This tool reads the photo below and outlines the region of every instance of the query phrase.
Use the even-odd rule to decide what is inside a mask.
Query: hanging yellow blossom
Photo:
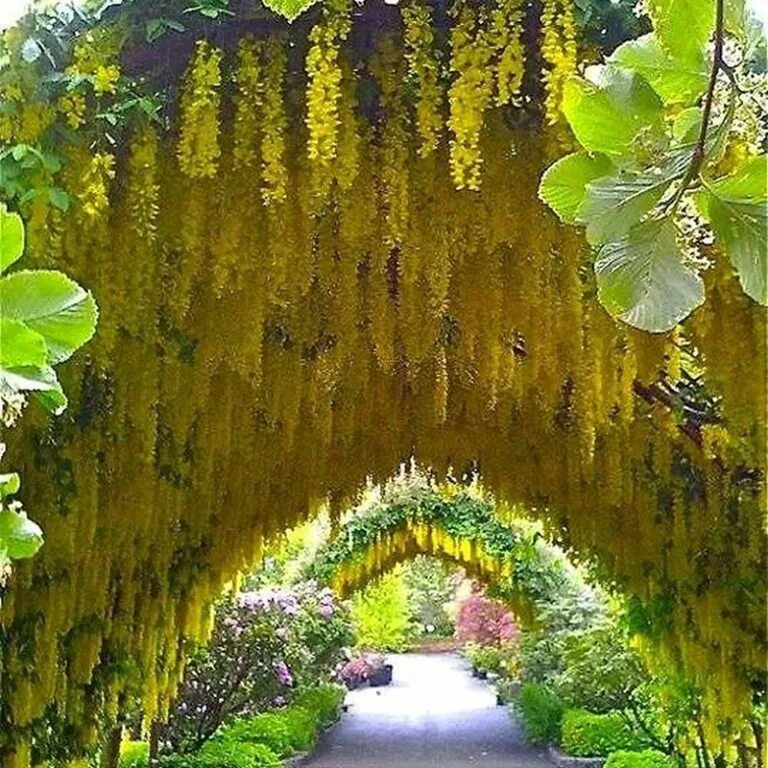
[[[443,97],[439,82],[439,67],[434,50],[434,32],[432,28],[432,11],[428,5],[413,3],[403,7],[404,37],[405,54],[411,75],[416,79],[418,91],[418,99],[416,107],[416,123],[421,141],[419,155],[425,158],[437,148],[443,128],[442,103]]]
[[[493,47],[489,41],[483,12],[466,5],[459,10],[458,17],[451,29],[451,68],[456,77],[449,91],[450,112],[449,125],[453,135],[450,142],[451,172],[457,189],[479,190],[482,159],[480,148],[480,138],[486,110],[491,105],[493,86],[493,74],[491,66]]]
[[[286,195],[287,171],[285,164],[286,140],[285,133],[288,123],[284,100],[284,82],[286,66],[286,53],[284,44],[278,39],[273,39],[266,42],[263,47],[265,73],[261,153],[263,167],[262,172],[263,182],[262,195],[266,203],[283,201]]]
[[[89,31],[80,38],[74,48],[72,60],[66,71],[70,76],[84,78],[90,82],[97,96],[108,94],[114,94],[117,90],[121,75],[121,71],[117,60],[120,44],[120,38],[116,29],[103,28],[99,30]]]
[[[70,128],[76,129],[85,123],[87,106],[84,94],[77,92],[68,92],[60,98],[57,105],[59,110],[65,117],[67,123]]]
[[[214,176],[217,171],[217,161],[220,155],[219,136],[219,117],[220,99],[219,86],[221,82],[220,66],[222,54],[205,41],[198,41],[183,84],[180,111],[180,132],[178,148],[179,164],[183,171],[192,178],[201,178]]]
[[[524,71],[524,51],[522,39],[524,16],[524,5],[522,0],[497,0],[497,5],[491,12],[489,35],[492,44],[497,50],[498,60],[496,64],[496,104],[501,105],[515,102],[519,98]]]
[[[94,154],[86,171],[80,199],[83,212],[89,217],[94,218],[105,212],[109,204],[109,189],[111,180],[115,178],[115,159],[113,155],[105,153]]]
[[[349,34],[351,25],[346,4],[342,2],[326,9],[323,21],[312,28],[309,35],[310,45],[305,65],[309,81],[307,89],[307,114],[306,121],[309,134],[307,148],[309,159],[321,165],[327,166],[336,158],[339,127],[339,105],[341,98],[342,70],[340,58],[340,46]]]
[[[577,57],[576,31],[573,15],[573,0],[543,0],[541,19],[542,36],[541,45],[541,54],[546,66],[543,74],[545,85],[545,114],[549,123],[554,124],[559,120],[563,89],[566,81],[576,73]]]

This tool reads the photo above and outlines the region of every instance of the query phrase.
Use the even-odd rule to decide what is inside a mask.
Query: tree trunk
[[[118,726],[111,729],[108,733],[104,741],[101,752],[99,764],[101,768],[118,768],[119,762],[121,739],[122,741],[122,726]]]
[[[157,721],[153,721],[150,726],[149,733],[149,759],[150,767],[156,759],[157,761],[159,749],[159,737],[162,724]]]

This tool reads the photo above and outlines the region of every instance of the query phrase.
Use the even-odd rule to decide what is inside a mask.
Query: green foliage
[[[561,734],[561,727],[564,711],[564,706],[557,696],[549,689],[543,685],[532,683],[526,683],[522,688],[515,704],[515,709],[523,726],[528,739],[534,744],[543,745],[559,742]]]
[[[621,714],[615,712],[603,714],[596,714],[583,710],[567,710],[563,716],[561,744],[563,749],[567,754],[578,757],[605,757],[618,750],[631,750],[645,746],[643,742]]]
[[[582,150],[557,161],[543,174],[538,194],[564,222],[584,226],[589,243],[597,250],[595,265],[599,299],[609,312],[636,328],[656,332],[670,330],[704,301],[699,244],[704,238],[704,222],[712,228],[717,246],[727,254],[745,292],[758,303],[768,304],[766,157],[759,152],[757,135],[746,139],[732,125],[758,125],[760,115],[738,98],[740,79],[749,76],[747,54],[738,68],[722,68],[719,45],[726,38],[745,51],[750,47],[738,0],[728,0],[723,28],[715,26],[715,4],[709,0],[660,0],[649,5],[655,32],[622,44],[602,66],[589,69],[588,78],[571,79],[564,91],[563,112]],[[719,72],[730,84],[723,97],[711,87]],[[740,145],[733,157],[747,156],[747,161],[728,160],[730,146]],[[713,34],[719,40],[714,57],[707,48]],[[703,222],[692,217],[694,201]]]
[[[604,768],[677,768],[678,764],[674,757],[653,749],[648,749],[639,751],[619,750],[611,753],[607,759]]]
[[[427,524],[440,529],[448,536],[458,539],[471,539],[482,543],[483,549],[489,556],[507,559],[512,567],[516,578],[518,573],[525,581],[527,569],[540,567],[535,564],[539,558],[533,542],[538,534],[522,525],[507,525],[496,518],[493,504],[487,499],[480,497],[456,485],[450,495],[444,495],[429,484],[417,484],[413,487],[406,487],[406,481],[397,481],[387,491],[381,501],[361,507],[343,527],[343,535],[337,536],[321,549],[306,574],[324,583],[332,581],[334,573],[345,564],[361,561],[369,547],[375,544],[382,535],[395,532],[410,522]]]
[[[309,752],[315,744],[320,724],[315,714],[301,707],[293,705],[280,712],[289,732],[291,749],[295,752]]]
[[[420,633],[441,637],[451,637],[454,632],[454,624],[446,609],[446,605],[453,600],[456,590],[456,569],[449,571],[446,564],[434,558],[420,556],[404,565],[404,577],[413,616]]]
[[[265,6],[279,15],[284,17],[290,21],[293,21],[305,11],[317,3],[319,0],[264,0]]]
[[[43,543],[42,531],[38,525],[31,520],[22,512],[12,508],[0,509],[0,564],[5,557],[11,560],[24,559],[34,556]],[[9,477],[0,475],[0,483],[3,477]]]
[[[97,309],[92,295],[60,272],[45,270],[23,270],[0,276],[0,330],[3,334],[0,349],[0,389],[12,392],[33,392],[47,409],[58,412],[67,404],[52,366],[66,360],[94,334],[97,318]],[[21,257],[24,245],[23,225],[19,216],[0,205],[0,272],[4,272]]]
[[[353,598],[351,612],[357,646],[366,650],[387,651],[401,651],[407,648],[412,635],[412,616],[408,593],[401,568],[397,568],[366,587]]]
[[[310,751],[314,745],[319,731],[337,720],[345,691],[337,685],[321,685],[299,691],[290,706],[249,717],[241,718],[221,728],[210,742],[203,748],[202,752],[220,751],[236,753],[238,744],[245,752],[256,746],[265,746],[275,755],[284,758],[298,752]]]
[[[341,686],[332,684],[326,684],[302,689],[293,697],[292,706],[309,712],[321,728],[326,728],[333,724],[338,719],[340,710],[345,696],[345,690]]]
[[[634,694],[647,679],[647,674],[638,655],[630,646],[625,632],[614,621],[573,635],[565,639],[563,650],[564,670],[557,676],[554,687],[561,699],[569,706],[584,708],[595,713],[606,713],[613,710],[626,709],[634,702]]]
[[[704,288],[702,280],[694,270],[686,265],[677,242],[677,231],[670,220],[654,220],[640,223],[620,239],[605,243],[595,264],[599,299],[609,312],[631,325],[646,330],[665,330],[674,326],[704,301]]]
[[[149,763],[149,744],[143,741],[125,741],[121,744],[119,762],[119,768],[146,768]]]
[[[66,360],[94,334],[98,310],[93,297],[76,283],[57,271],[31,270],[7,272],[21,257],[24,251],[25,233],[21,217],[0,204],[0,402],[2,406],[4,427],[10,426],[16,421],[25,404],[24,395],[30,391],[47,410],[59,413],[67,404],[53,366]],[[32,557],[43,544],[42,530],[28,518],[18,502],[6,500],[20,490],[20,479],[17,473],[5,473],[0,476],[0,569],[5,561]],[[0,459],[5,448],[0,442]]]
[[[765,155],[750,159],[731,176],[705,184],[705,190],[698,198],[699,209],[709,221],[715,235],[729,254],[744,291],[756,301],[764,305],[768,304],[768,263],[766,259],[766,232],[768,228],[768,207],[765,198],[768,182],[766,178],[768,166]]]
[[[282,764],[280,758],[264,744],[244,743],[232,740],[221,740],[207,743],[199,752],[169,755],[160,759],[157,764],[158,768],[278,768]]]
[[[240,719],[220,730],[218,734],[211,740],[210,744],[215,745],[236,743],[245,745],[254,744],[264,744],[277,755],[281,757],[288,756],[293,753],[292,736],[288,720],[283,715],[282,711],[273,711],[260,714],[252,717]]]

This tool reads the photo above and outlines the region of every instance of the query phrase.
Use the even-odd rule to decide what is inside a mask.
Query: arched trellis
[[[417,125],[425,107],[410,98],[407,49],[431,72],[431,42],[414,52],[403,41],[399,14],[381,37],[369,28],[362,64],[346,60],[340,39],[317,41],[339,52],[337,161],[316,164],[309,156],[309,126],[328,128],[327,114],[310,119],[308,74],[282,56],[294,41],[285,24],[264,32],[253,48],[236,26],[205,23],[184,37],[193,59],[173,53],[149,74],[166,75],[168,109],[159,125],[143,118],[103,131],[114,73],[139,61],[145,28],[130,26],[126,51],[116,51],[110,23],[132,20],[118,7],[88,35],[78,31],[76,50],[59,64],[81,83],[71,92],[40,99],[48,80],[23,55],[21,33],[11,53],[16,92],[1,82],[13,109],[0,130],[25,143],[44,141],[54,115],[63,163],[55,181],[68,193],[72,209],[65,214],[40,195],[27,205],[29,264],[63,266],[94,292],[102,308],[99,332],[86,357],[73,362],[63,377],[72,403],[67,417],[52,427],[30,416],[26,431],[12,438],[9,454],[23,473],[28,510],[46,531],[47,545],[36,560],[19,567],[3,600],[0,753],[8,764],[26,767],[34,746],[76,756],[91,746],[102,723],[140,708],[161,717],[183,672],[187,637],[205,637],[209,605],[225,583],[255,560],[265,537],[301,521],[322,501],[352,499],[368,477],[382,481],[411,456],[439,471],[472,465],[499,498],[537,508],[548,527],[581,554],[596,556],[626,590],[662,607],[667,652],[715,696],[712,719],[738,723],[763,683],[765,540],[761,516],[765,488],[751,468],[764,466],[765,395],[760,378],[733,374],[764,367],[765,329],[761,312],[747,303],[729,275],[711,274],[710,302],[674,335],[649,337],[614,324],[594,299],[594,287],[583,272],[584,244],[554,222],[535,197],[540,171],[557,146],[559,131],[529,130],[529,111],[457,99],[481,125],[482,189],[457,191],[451,173],[448,109],[438,108],[440,141],[425,158]],[[561,82],[573,60],[540,61],[535,27],[527,32],[529,86]],[[571,4],[547,0],[542,33],[553,57],[574,48],[560,45]],[[681,373],[681,352],[693,343],[715,406]],[[450,70],[438,95],[444,104],[460,74]],[[646,405],[661,399],[674,411]]]
[[[568,571],[565,560],[555,554],[555,550],[542,547],[541,534],[536,527],[518,518],[500,516],[493,502],[479,493],[460,486],[445,485],[441,489],[429,488],[418,490],[405,499],[376,505],[343,524],[307,567],[307,575],[328,584],[342,596],[348,596],[389,571],[396,565],[419,555],[431,556],[464,568],[468,574],[494,590],[526,624],[534,624],[537,607],[545,606],[563,583],[576,580]]]

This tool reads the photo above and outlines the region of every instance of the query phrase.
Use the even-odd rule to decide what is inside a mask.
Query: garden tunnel
[[[348,596],[390,571],[395,565],[421,555],[434,558],[462,567],[469,576],[496,590],[518,617],[530,624],[534,621],[536,604],[545,603],[554,591],[563,564],[539,547],[540,531],[510,513],[497,510],[490,500],[462,486],[447,485],[440,489],[421,489],[407,499],[385,504],[359,517],[354,517],[339,528],[325,546],[320,549],[307,570],[307,575],[329,585],[341,596]]]
[[[8,436],[9,456],[23,476],[26,508],[45,530],[46,544],[35,559],[17,565],[3,596],[0,753],[6,766],[25,768],[34,760],[79,758],[108,725],[140,710],[149,719],[162,719],[184,670],[186,639],[206,637],[213,602],[224,586],[257,559],[264,539],[298,523],[327,501],[338,510],[370,480],[382,481],[412,456],[439,474],[473,468],[497,499],[531,508],[575,554],[599,560],[623,590],[648,604],[649,630],[667,654],[710,693],[709,728],[739,730],[752,699],[763,694],[765,649],[764,393],[760,376],[742,377],[740,371],[765,369],[764,315],[724,269],[710,272],[708,301],[686,322],[668,334],[641,333],[614,321],[597,302],[581,236],[557,223],[535,196],[541,170],[568,140],[555,120],[562,83],[576,66],[576,30],[569,1],[526,4],[498,2],[505,38],[473,34],[486,22],[471,3],[449,16],[441,3],[398,9],[371,1],[350,17],[332,3],[292,27],[246,1],[234,17],[192,19],[148,46],[148,18],[156,32],[174,13],[149,2],[120,3],[98,19],[54,24],[65,57],[55,66],[79,84],[62,93],[47,75],[48,60],[24,57],[25,26],[5,34],[11,65],[0,88],[20,108],[0,126],[9,141],[39,144],[54,132],[61,167],[37,168],[43,183],[68,194],[69,211],[38,195],[25,204],[28,266],[62,267],[94,292],[100,307],[99,331],[87,350],[62,370],[70,408],[52,423],[30,409],[22,428]],[[417,526],[391,536],[393,550],[440,550],[492,574],[493,563]],[[454,48],[452,89],[437,72],[449,37]]]

